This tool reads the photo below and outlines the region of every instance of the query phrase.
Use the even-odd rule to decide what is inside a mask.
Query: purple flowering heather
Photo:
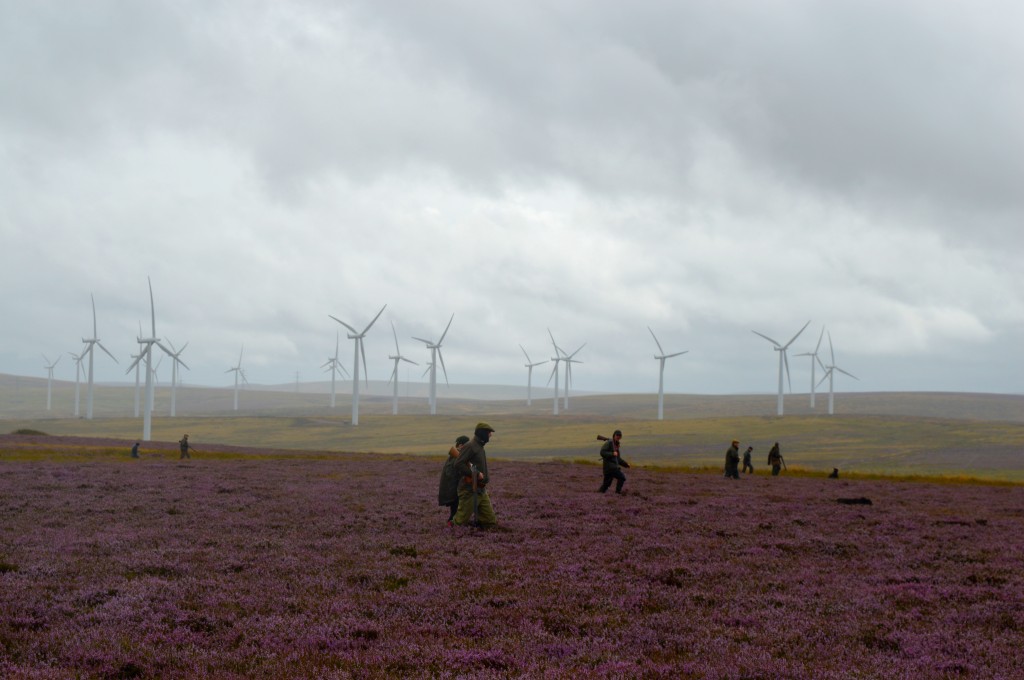
[[[445,527],[446,509],[436,506],[437,460],[340,455],[333,459],[262,457],[215,461],[7,462],[0,464],[0,676],[18,678],[127,677],[424,677],[877,678],[1020,677],[1024,672],[1019,650],[1024,637],[1024,488],[755,476],[732,482],[717,475],[631,470],[625,496],[596,494],[601,470],[590,466],[492,461],[490,493],[501,525],[491,532]],[[872,505],[843,505],[838,498],[870,498]]]

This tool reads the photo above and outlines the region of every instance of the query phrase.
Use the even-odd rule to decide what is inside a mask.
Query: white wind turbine
[[[531,406],[532,373],[534,367],[547,363],[547,361],[536,362],[532,362],[525,349],[520,343],[520,347],[528,363],[524,365],[528,370],[527,401],[527,405]]]
[[[352,374],[353,378],[352,403],[352,426],[358,425],[359,387],[359,361],[362,356],[364,374],[367,373],[363,341],[366,334],[386,308],[386,303],[366,327],[360,332],[336,317],[328,315],[351,332],[346,336],[354,341],[354,366]],[[368,388],[368,374],[365,378]]]
[[[829,415],[833,415],[834,396],[833,385],[834,373],[837,371],[855,379],[856,380],[860,379],[835,364],[835,358],[830,333],[828,333],[830,356],[831,361],[829,365],[823,367],[827,371],[820,382],[823,382],[827,378],[829,382],[829,390],[828,411]]]
[[[581,361],[574,359],[575,355],[587,344],[585,343],[572,353],[564,356],[563,361],[565,365],[565,380],[563,398],[563,410],[569,411],[569,389],[572,382],[572,369],[571,367],[573,363],[582,363]]]
[[[96,316],[94,296],[91,293],[93,320],[93,333],[91,338],[81,340],[86,344],[83,354],[88,354],[89,359],[88,368],[88,380],[87,399],[86,418],[91,420],[93,417],[93,392],[94,380],[93,361],[94,347],[98,346],[117,363],[116,359],[102,344],[97,334]]]
[[[142,345],[140,344],[138,354],[130,355],[131,359],[135,360],[135,381],[134,404],[134,417],[138,418],[140,414],[140,365],[137,361],[142,355]],[[141,320],[139,323],[139,333],[137,338],[142,338],[142,333]]]
[[[153,407],[154,391],[154,380],[152,354],[153,345],[157,345],[166,355],[172,354],[160,341],[156,336],[155,323],[155,307],[153,299],[151,280],[147,277],[151,307],[151,335],[147,338],[138,337],[137,341],[140,345],[144,345],[136,359],[125,373],[129,372],[139,364],[144,356],[146,361],[146,401],[143,409],[144,425],[142,439],[148,442],[151,438],[151,424]]]
[[[436,365],[439,358],[447,385],[448,379],[441,351],[442,343],[450,327],[454,317],[453,313],[444,331],[436,342],[414,336],[413,339],[424,342],[427,348],[431,350],[431,360],[429,365],[430,379],[430,393],[429,391],[430,415],[436,415]]]
[[[553,371],[549,377],[548,384],[551,383],[552,378],[554,378],[554,383],[553,415],[559,415],[559,363],[565,359],[565,352],[557,345],[550,330],[548,330],[555,352],[555,356],[550,359],[554,364]]]
[[[786,353],[787,349],[806,328],[810,324],[810,319],[785,345],[781,345],[776,341],[769,337],[757,331],[751,331],[755,334],[770,341],[774,346],[775,351],[779,352],[778,398],[777,399],[777,415],[782,416],[783,412],[784,391],[783,390],[783,369],[785,368],[786,377],[788,382],[789,378],[788,359]]]
[[[327,361],[320,366],[331,373],[331,392],[330,407],[335,409],[336,401],[336,378],[339,370],[348,375],[348,370],[339,362],[340,333],[336,333],[336,348],[333,357],[328,357]]]
[[[664,403],[663,379],[665,364],[667,359],[687,353],[688,350],[666,355],[652,329],[648,326],[649,331],[654,339],[660,353],[653,358],[660,361],[659,374],[658,411],[658,420],[663,420],[663,401]]]
[[[398,385],[399,381],[398,368],[401,360],[414,365],[418,365],[417,363],[401,355],[397,338],[397,334],[393,321],[392,326],[396,350],[395,356],[390,354],[388,358],[394,361],[394,368],[389,382],[394,381],[393,394],[393,415],[398,415]]]
[[[190,370],[188,366],[180,359],[180,356],[188,346],[188,341],[183,345],[180,350],[175,348],[174,344],[168,338],[168,342],[172,351],[170,354],[172,361],[171,392],[171,400],[170,417],[176,417],[176,386],[178,382],[178,364],[186,369]]]
[[[51,411],[52,395],[52,387],[53,373],[54,369],[61,357],[58,355],[57,359],[51,363],[49,359],[44,354],[43,356],[45,363],[44,368],[48,371],[47,388],[47,403],[46,410]]]
[[[79,417],[79,408],[80,382],[82,370],[81,363],[84,357],[84,353],[76,355],[76,354],[69,352],[68,354],[74,359],[76,367],[75,399],[74,402],[74,417]]]
[[[825,333],[824,325],[823,327],[816,346],[814,352],[809,352],[801,353],[795,356],[809,356],[811,364],[810,393],[810,408],[815,409],[815,395],[816,381],[815,374],[816,364],[824,366],[818,357],[818,353]]]
[[[242,369],[242,357],[244,350],[244,344],[240,350],[239,359],[237,365],[226,370],[226,373],[234,372],[234,399],[233,410],[238,411],[239,393],[240,378],[243,383],[248,383],[243,367]]]

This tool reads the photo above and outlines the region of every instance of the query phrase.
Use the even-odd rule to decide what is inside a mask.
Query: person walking
[[[469,442],[469,437],[461,434],[455,441],[455,445],[450,448],[447,459],[442,468],[439,485],[438,500],[439,506],[447,506],[450,511],[447,521],[447,526],[452,526],[459,504],[458,489],[459,477],[455,470],[455,463],[464,445]]]
[[[139,458],[139,448],[140,444],[139,442],[135,442],[131,449],[131,458]]]
[[[487,422],[480,422],[476,425],[473,438],[463,446],[454,464],[456,473],[460,478],[458,486],[458,508],[454,517],[454,524],[461,526],[469,524],[475,513],[475,524],[482,528],[490,528],[497,525],[496,517],[486,489],[489,482],[488,467],[484,448],[495,431]]]
[[[753,473],[754,469],[752,463],[752,452],[753,448],[752,446],[748,446],[743,455],[743,467],[742,469],[743,473]]]
[[[606,440],[600,451],[603,465],[603,482],[598,491],[604,494],[611,485],[612,480],[616,480],[616,486],[615,493],[621,494],[626,477],[620,468],[630,468],[629,464],[620,456],[620,443],[623,435],[621,430],[616,429],[610,439]]]
[[[726,478],[739,479],[739,468],[740,456],[738,451],[739,441],[733,440],[729,449],[727,450],[725,458],[724,475]]]
[[[767,461],[773,471],[771,472],[772,476],[778,476],[781,468],[785,463],[780,451],[779,443],[775,442],[769,452]]]
[[[180,459],[190,458],[189,450],[195,450],[191,446],[188,441],[188,434],[184,434],[182,439],[179,441],[180,455]]]

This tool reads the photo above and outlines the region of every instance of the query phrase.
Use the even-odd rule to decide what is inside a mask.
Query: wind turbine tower
[[[188,366],[179,358],[188,345],[188,341],[183,345],[180,350],[176,349],[169,339],[168,344],[170,345],[172,352],[170,355],[172,359],[171,396],[171,400],[170,417],[176,417],[176,386],[178,382],[178,365],[190,370]]]
[[[784,390],[783,383],[783,370],[785,369],[787,380],[789,380],[788,358],[786,352],[788,348],[806,328],[810,324],[810,319],[785,345],[781,345],[776,341],[769,337],[757,331],[751,331],[755,334],[770,341],[774,346],[775,351],[779,352],[778,392],[777,405],[777,415],[782,417],[783,413]]]
[[[554,378],[554,384],[553,415],[559,415],[559,375],[558,371],[560,362],[564,360],[565,354],[557,344],[554,339],[550,329],[548,329],[549,335],[552,341],[553,347],[555,351],[555,356],[550,359],[554,364],[553,371],[549,377],[548,384],[551,383],[552,378]]]
[[[129,372],[139,364],[145,356],[146,391],[145,404],[143,410],[144,423],[142,439],[148,442],[151,438],[151,425],[153,406],[154,391],[153,381],[154,377],[153,370],[152,353],[153,345],[157,345],[165,354],[172,354],[160,341],[156,335],[155,326],[155,307],[153,299],[151,280],[147,277],[151,307],[151,335],[147,338],[138,337],[137,342],[145,347],[140,348],[140,354],[125,372]]]
[[[829,365],[825,367],[826,372],[821,381],[822,383],[827,378],[829,382],[829,388],[828,411],[829,415],[833,415],[834,398],[833,381],[835,372],[837,371],[855,379],[860,380],[856,376],[835,365],[835,358],[830,333],[828,335],[829,343],[830,357],[831,361]]]
[[[397,334],[393,321],[392,326],[396,350],[395,355],[389,355],[389,359],[394,361],[394,368],[389,382],[393,382],[393,415],[398,415],[398,399],[399,381],[398,368],[401,361],[417,365],[417,363],[401,355],[397,338]]]
[[[51,363],[49,359],[44,354],[43,356],[45,363],[44,368],[48,371],[47,388],[47,403],[46,410],[50,412],[52,401],[52,387],[53,373],[54,369],[61,357],[58,355],[57,359]]]
[[[336,348],[333,357],[328,357],[327,361],[320,366],[331,372],[331,392],[330,407],[335,409],[336,401],[336,379],[339,369],[347,375],[348,372],[340,362],[338,357],[340,344],[340,333],[336,333]]]
[[[234,400],[233,409],[237,412],[239,401],[239,390],[240,378],[243,383],[248,383],[242,365],[242,357],[244,350],[244,344],[240,350],[239,359],[237,365],[224,371],[227,373],[233,372],[235,373],[234,382]]]
[[[536,362],[532,362],[525,349],[520,343],[520,347],[527,361],[525,366],[528,370],[527,401],[527,405],[530,407],[531,403],[532,373],[534,367],[547,363],[547,361]]]
[[[93,418],[93,392],[94,382],[93,359],[94,350],[95,346],[99,346],[107,355],[117,363],[116,359],[102,344],[97,334],[96,316],[94,296],[91,295],[93,319],[93,332],[92,337],[87,339],[83,338],[83,342],[86,346],[83,352],[83,355],[87,353],[89,357],[88,370],[88,380],[87,399],[86,418],[90,420]]]
[[[565,381],[563,399],[563,410],[569,411],[569,389],[572,382],[572,369],[571,367],[573,363],[582,363],[581,361],[574,359],[575,355],[587,344],[585,343],[572,353],[564,356],[563,361],[565,365]]]
[[[688,352],[688,350],[666,355],[652,329],[648,325],[648,329],[654,339],[660,353],[653,358],[660,361],[659,372],[658,411],[658,420],[663,420],[663,412],[664,392],[663,387],[664,383],[663,379],[666,360],[670,358],[684,354]]]
[[[810,408],[815,409],[815,395],[816,381],[815,374],[816,364],[824,366],[818,357],[818,353],[825,333],[825,329],[823,325],[815,350],[812,352],[801,353],[795,356],[809,356],[811,364],[810,393]]]
[[[69,352],[69,355],[74,359],[76,367],[75,399],[74,402],[74,417],[79,417],[80,387],[80,381],[82,369],[81,362],[84,357],[84,353],[76,355],[76,354]]]
[[[430,415],[436,415],[436,369],[437,361],[439,358],[446,381],[448,385],[448,380],[441,350],[443,341],[450,327],[454,317],[453,313],[444,331],[438,340],[435,342],[422,338],[414,337],[412,338],[425,343],[427,348],[431,350],[430,375]]]
[[[347,337],[354,340],[354,366],[352,374],[353,378],[352,403],[352,426],[358,425],[359,387],[359,364],[361,356],[365,375],[367,371],[363,341],[366,334],[386,308],[386,303],[366,327],[360,332],[336,317],[329,315],[333,319],[350,331]],[[365,379],[368,388],[368,375]]]

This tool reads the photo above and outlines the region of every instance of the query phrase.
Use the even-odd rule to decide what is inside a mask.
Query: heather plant
[[[624,496],[596,494],[601,469],[587,465],[492,460],[490,489],[500,525],[492,532],[444,525],[445,510],[436,506],[437,460],[342,454],[330,456],[259,456],[181,461],[155,456],[130,463],[102,459],[0,462],[0,583],[0,677],[423,677],[882,678],[1021,677],[1024,667],[1018,652],[1024,628],[1024,580],[1019,567],[1024,537],[1024,488],[1011,486],[754,476],[731,482],[713,474],[632,469]],[[867,497],[872,505],[843,505],[837,499]]]

